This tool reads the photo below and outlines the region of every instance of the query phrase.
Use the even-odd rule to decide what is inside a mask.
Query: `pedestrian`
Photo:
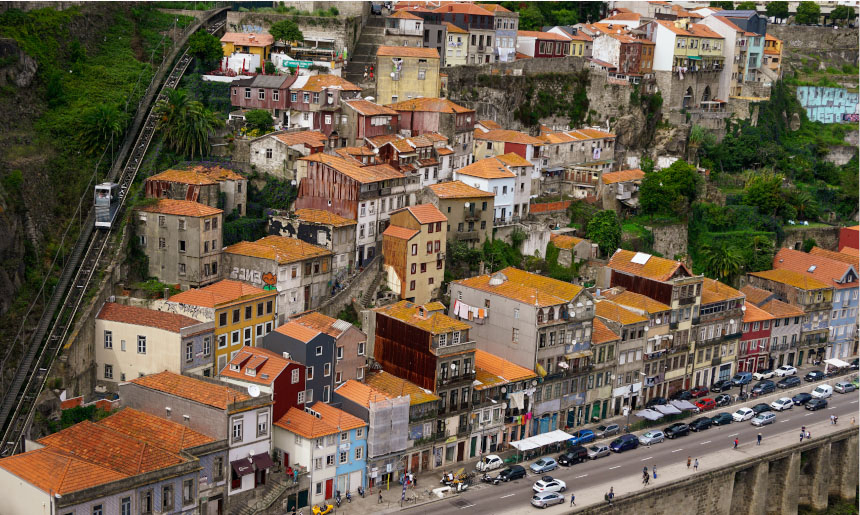
[[[413,489],[416,485],[417,487],[417,476],[416,478],[413,474]]]
[[[802,429],[800,433],[800,442],[801,444],[805,436],[805,431]]]
[[[805,437],[807,440],[811,438],[811,434],[810,434],[809,430],[807,430],[805,436]]]
[[[607,492],[604,497],[604,499],[609,503],[607,504],[611,505],[611,501],[609,495],[609,493]]]
[[[690,468],[692,459],[691,456],[688,455],[687,460],[687,466],[688,470]]]
[[[379,493],[378,500],[378,504],[382,504],[383,502],[383,498],[381,490]]]
[[[657,479],[657,471],[656,464],[655,463],[652,467],[654,480],[655,479]]]
[[[759,433],[757,435],[757,445],[760,445],[762,440],[762,435],[763,434]]]
[[[644,476],[648,476],[648,470],[647,466],[644,466],[643,469],[643,474]]]
[[[833,425],[833,415],[829,415],[831,416],[829,417],[831,425]]]
[[[648,487],[650,476],[646,473],[643,478],[643,485]]]
[[[697,458],[696,460],[695,458],[693,468],[694,466],[694,471],[697,471],[698,469],[699,463]]]
[[[856,422],[855,417],[852,417],[851,420],[851,424],[852,426],[856,425]]]
[[[737,449],[739,442],[738,438],[736,437],[734,440],[734,449]]]
[[[612,487],[610,488],[609,497],[609,504],[611,505],[614,498],[614,487]]]
[[[576,506],[575,501],[575,495],[576,494],[572,493],[570,495],[570,506]]]

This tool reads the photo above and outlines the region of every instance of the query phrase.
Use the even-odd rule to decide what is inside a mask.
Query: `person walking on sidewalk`
[[[575,494],[572,492],[571,491],[570,498],[570,505],[568,506],[576,506],[575,501]]]
[[[652,467],[653,475],[653,476],[656,481],[657,477],[657,470],[656,465],[655,463]]]
[[[805,436],[806,440],[811,439],[811,433],[807,429]]]
[[[378,504],[382,504],[383,502],[383,498],[382,493],[380,490],[378,497]]]
[[[733,448],[736,449],[738,448],[739,441],[737,437],[734,440],[733,444]]]
[[[612,502],[614,498],[614,487],[610,487],[610,490],[608,495],[609,501],[609,505],[612,505]]]
[[[762,434],[759,432],[757,435],[757,446],[761,444],[762,438]]]
[[[801,444],[805,436],[805,430],[806,429],[802,428],[800,434],[800,442]]]
[[[643,476],[648,476],[648,468],[649,467],[645,466],[643,468]]]
[[[691,463],[692,459],[691,456],[688,455],[687,460],[687,468],[689,469],[691,467]]]
[[[694,470],[695,471],[697,471],[698,470],[699,462],[697,458],[694,461],[694,466],[693,464]]]

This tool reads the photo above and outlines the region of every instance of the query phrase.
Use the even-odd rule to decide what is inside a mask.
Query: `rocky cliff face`
[[[32,58],[22,51],[14,40],[5,38],[0,38],[0,86],[13,85],[19,88],[24,88],[29,87],[35,77],[38,67],[37,62]]]

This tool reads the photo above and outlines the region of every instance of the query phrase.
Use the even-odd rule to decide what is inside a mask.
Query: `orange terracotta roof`
[[[614,341],[618,341],[621,339],[619,335],[615,333],[604,324],[599,318],[595,318],[593,322],[593,329],[591,338],[592,344],[601,344]]]
[[[480,198],[495,197],[492,193],[486,192],[468,185],[458,180],[428,185],[427,188],[441,199],[470,198]]]
[[[360,91],[363,89],[341,77],[334,75],[326,74],[324,75],[314,75],[309,77],[302,87],[295,88],[297,90],[313,92],[320,92],[326,89],[339,89],[345,91]]]
[[[411,206],[406,208],[421,225],[426,224],[440,222],[447,222],[447,218],[435,205],[427,203],[429,204],[422,204]]]
[[[148,177],[145,181],[161,181],[172,182],[195,185],[212,185],[217,183],[215,181],[203,174],[198,173],[194,171],[186,170],[168,169],[158,174]]]
[[[473,382],[473,389],[476,391],[480,391],[509,383],[506,380],[481,368],[476,365],[475,367],[475,382]]]
[[[454,153],[455,152],[451,149],[446,147],[440,147],[436,149],[436,153],[441,156],[444,155],[449,155]]]
[[[631,169],[629,170],[623,170],[615,172],[604,173],[601,175],[601,179],[604,184],[612,184],[637,180],[642,180],[646,173],[640,169]]]
[[[573,250],[574,247],[585,240],[581,238],[576,237],[563,234],[550,233],[550,242],[552,242],[554,246],[560,249],[564,249]]]
[[[322,331],[308,327],[307,325],[301,324],[294,320],[293,320],[276,328],[275,331],[279,333],[304,343],[308,343],[318,336]]]
[[[187,449],[214,442],[215,439],[194,430],[182,424],[165,419],[133,408],[126,407],[96,423],[174,453]]]
[[[0,467],[20,479],[49,494],[64,495],[128,478],[128,474],[83,460],[64,450],[46,447],[0,459]]]
[[[529,59],[533,58],[533,57],[523,53],[516,51],[515,54],[515,60]]]
[[[647,318],[637,313],[619,305],[614,302],[605,300],[601,300],[596,303],[595,316],[618,322],[624,325],[639,323],[647,321]]]
[[[274,37],[267,33],[245,33],[227,32],[221,37],[220,41],[223,43],[232,43],[237,46],[263,47],[270,46],[274,43]]]
[[[662,303],[648,297],[628,290],[612,297],[611,300],[617,304],[633,308],[639,309],[650,314],[662,313],[671,310],[671,306]]]
[[[747,301],[754,303],[752,304],[761,305],[769,297],[773,296],[773,293],[765,290],[754,287],[750,285],[745,285],[740,290],[745,296]]]
[[[517,30],[517,38],[526,37],[531,37],[542,40],[564,41],[565,42],[569,41],[568,37],[555,33],[548,32],[532,31],[527,31]]]
[[[480,7],[488,11],[496,13],[497,12],[505,12],[510,13],[512,12],[499,4],[493,4],[495,3],[487,4],[482,3],[477,5],[481,6]]]
[[[197,202],[183,200],[163,199],[159,199],[156,203],[136,208],[141,211],[179,216],[202,217],[215,215],[224,213],[221,209],[213,208]]]
[[[441,398],[411,382],[384,371],[380,371],[369,374],[365,381],[367,385],[392,397],[410,395],[410,406],[437,401]]]
[[[311,312],[293,320],[294,321],[309,328],[325,333],[335,338],[339,337],[347,330],[355,326],[345,321],[333,318],[318,312]]]
[[[487,179],[506,178],[514,178],[517,176],[507,168],[504,164],[494,157],[490,157],[475,162],[456,171],[455,173],[474,177],[478,177]]]
[[[440,6],[432,12],[441,13],[457,13],[481,16],[492,16],[491,12],[486,10],[480,6],[472,3],[464,2],[453,2]]]
[[[494,121],[490,120],[480,120],[476,123],[482,125],[488,129],[502,129],[502,126],[498,123]]]
[[[795,287],[804,290],[813,290],[830,288],[828,287],[832,286],[824,282],[801,273],[785,269],[775,269],[773,270],[749,273],[750,275]]]
[[[818,256],[846,263],[854,266],[856,270],[860,269],[860,258],[858,258],[858,249],[852,249],[849,247],[843,247],[843,251],[836,252],[817,247],[813,247],[809,252],[811,255]],[[844,252],[847,250],[852,252]]]
[[[664,20],[655,20],[654,23],[661,25],[677,35],[686,36],[692,36],[692,33],[684,29],[677,27],[672,21]]]
[[[311,223],[316,223],[330,225],[337,227],[342,227],[356,224],[357,222],[354,220],[343,217],[326,210],[305,208],[296,210],[295,213],[300,220]]]
[[[852,265],[840,260],[836,260],[816,254],[807,253],[789,248],[781,248],[773,258],[773,268],[790,270],[801,273],[835,287],[857,287],[857,280],[842,284],[836,282],[843,280],[852,269]],[[855,277],[858,271],[854,269]]]
[[[498,141],[523,144],[530,144],[538,146],[542,145],[543,141],[537,138],[522,132],[504,129],[493,129],[486,132],[479,130],[475,130],[475,138],[483,140]]]
[[[531,273],[512,267],[508,267],[492,275],[482,275],[455,281],[455,283],[468,287],[491,293],[537,307],[553,306],[569,302],[582,291],[582,287],[570,283]],[[491,284],[491,277],[497,274],[502,274],[497,277],[505,279],[498,285]]]
[[[191,289],[172,296],[168,301],[179,303],[212,308],[238,301],[243,301],[268,296],[276,296],[278,292],[264,290],[239,281],[225,279],[198,289]]]
[[[461,28],[449,22],[443,22],[443,24],[446,28],[447,32],[449,33],[468,34],[468,31]]]
[[[391,397],[383,392],[363,383],[350,379],[336,388],[335,391],[343,397],[362,406],[369,408],[371,403],[382,402],[390,399]]]
[[[383,236],[387,236],[404,240],[408,240],[417,235],[420,231],[403,227],[393,225],[389,225],[383,233]]]
[[[202,322],[183,315],[133,306],[119,304],[111,302],[105,302],[96,319],[150,327],[172,332],[179,333],[182,328],[193,326]]]
[[[479,349],[475,349],[475,366],[501,378],[509,382],[516,382],[537,377],[535,372],[511,362],[493,354]]]
[[[237,353],[224,369],[219,372],[219,376],[232,378],[247,382],[268,385],[272,385],[276,378],[292,364],[297,362],[284,358],[282,355],[261,347],[245,346]],[[249,367],[255,372],[255,376],[250,376],[246,372]],[[230,364],[239,365],[239,370],[231,370]]]
[[[224,410],[231,404],[251,399],[248,395],[229,387],[215,384],[171,372],[165,371],[160,373],[139,377],[130,382],[146,388],[167,393],[182,398]]]
[[[303,130],[305,131],[289,132],[279,132],[272,135],[278,140],[289,146],[302,144],[311,147],[318,147],[325,146],[328,139],[323,133],[317,131]]]
[[[739,291],[718,281],[708,278],[703,278],[703,283],[701,295],[701,304],[705,305],[728,300],[742,298],[744,295]]]
[[[359,418],[342,410],[325,403],[318,401],[309,408],[321,415],[323,421],[331,425],[341,432],[366,427],[368,424]]]
[[[744,323],[755,322],[774,319],[775,316],[749,302],[744,302],[745,308],[743,320]]]
[[[607,266],[613,269],[630,274],[648,278],[660,281],[668,281],[674,274],[680,270],[686,271],[687,275],[693,276],[683,263],[642,253],[638,253],[621,249],[618,249],[612,256]],[[649,256],[647,261],[643,264],[634,263],[632,260],[638,254],[643,254]]]
[[[375,312],[391,317],[435,335],[456,331],[464,331],[470,329],[470,325],[467,323],[448,316],[441,312],[426,310],[426,314],[424,317],[420,316],[418,310],[422,306],[403,300],[396,303],[374,309]]]
[[[593,38],[587,34],[583,32],[580,31],[575,34],[568,34],[569,38],[572,40],[579,41],[592,42]]]
[[[590,139],[595,139],[614,138],[617,136],[615,134],[600,130],[591,128],[582,128],[570,132],[577,132],[583,134]]]
[[[283,415],[281,419],[275,422],[275,425],[281,428],[308,439],[314,439],[325,436],[339,433],[338,428],[323,420],[305,411],[292,407]]]
[[[205,176],[217,182],[220,182],[228,180],[245,180],[245,177],[235,171],[216,165],[210,166],[199,165],[189,168],[189,170]]]
[[[439,52],[434,48],[417,47],[395,46],[389,46],[383,45],[378,47],[376,54],[378,56],[409,57],[435,59],[439,59]]]
[[[770,33],[767,33],[765,36],[765,40],[768,41],[773,41],[780,42],[782,41],[778,38],[777,38]]]
[[[512,167],[531,167],[535,165],[518,154],[510,152],[502,155],[496,156],[494,157],[507,166]]]
[[[630,12],[619,12],[619,13],[604,19],[600,22],[609,21],[639,21],[641,17],[640,13]]]
[[[331,255],[331,251],[327,248],[311,244],[299,239],[282,236],[272,235],[253,242],[240,242],[225,248],[224,253],[253,257],[275,261],[279,264],[286,264]]]
[[[424,20],[420,17],[412,14],[405,10],[399,10],[385,17],[390,18],[402,19],[417,20]]]
[[[387,105],[387,107],[396,111],[412,111],[427,112],[452,113],[467,113],[474,112],[474,110],[461,106],[445,98],[421,97],[422,98],[409,99]]]
[[[706,25],[700,23],[696,23],[689,26],[689,31],[694,35],[699,37],[703,37],[711,39],[724,39],[723,36],[716,32]]]
[[[375,116],[379,115],[396,116],[398,113],[392,109],[363,99],[354,99],[344,102],[360,114],[367,116]]]
[[[322,163],[347,176],[359,182],[364,184],[382,181],[392,179],[400,179],[405,178],[403,174],[387,164],[361,167],[352,162],[341,157],[328,155],[323,153],[318,153],[303,157],[299,160],[312,161]]]
[[[798,307],[781,301],[777,299],[773,299],[762,305],[761,308],[775,317],[779,318],[783,317],[802,316],[805,314],[804,310]]]

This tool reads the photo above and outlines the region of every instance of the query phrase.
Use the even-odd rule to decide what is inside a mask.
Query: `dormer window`
[[[456,345],[460,343],[460,338],[461,334],[460,331],[454,331],[452,334],[452,345]]]
[[[230,370],[233,371],[240,371],[240,368],[238,364],[232,364],[231,362],[230,366]]]
[[[246,368],[245,373],[245,375],[253,377],[257,376],[256,375],[256,370],[255,370],[251,368]]]

